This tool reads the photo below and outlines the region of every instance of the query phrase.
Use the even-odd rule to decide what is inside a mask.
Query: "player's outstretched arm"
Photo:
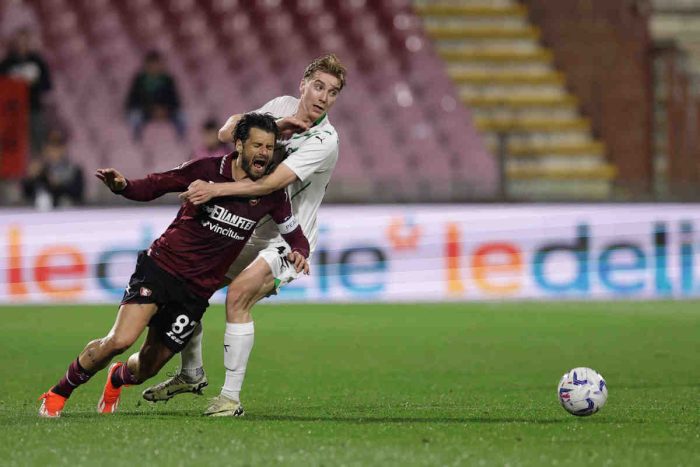
[[[207,158],[194,161],[188,161],[175,168],[165,172],[150,174],[141,179],[127,179],[120,173],[113,168],[103,169],[98,169],[95,174],[113,192],[133,201],[150,201],[166,194],[175,192],[179,193],[185,191],[187,186],[194,180],[206,176],[206,166],[210,163]]]
[[[247,179],[236,182],[222,183],[209,183],[202,180],[196,180],[189,185],[187,191],[182,193],[179,197],[183,200],[187,200],[196,205],[201,205],[216,197],[229,196],[235,196],[256,197],[266,195],[280,189],[284,188],[298,179],[296,173],[284,164],[279,164],[272,173],[255,181]]]
[[[121,192],[125,189],[127,185],[127,181],[125,177],[119,172],[115,169],[111,168],[107,168],[103,169],[98,169],[94,175],[103,182],[112,192],[117,193]]]

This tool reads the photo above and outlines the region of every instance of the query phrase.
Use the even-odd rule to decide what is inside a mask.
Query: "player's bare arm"
[[[297,180],[297,175],[288,167],[284,164],[279,164],[272,173],[255,181],[247,179],[229,183],[209,183],[202,180],[196,180],[189,185],[187,191],[180,194],[180,198],[191,202],[196,205],[201,205],[216,197],[229,196],[248,196],[253,197],[262,196],[283,188]]]
[[[99,179],[113,192],[118,192],[122,191],[126,188],[127,184],[126,178],[119,172],[115,169],[111,168],[107,168],[103,169],[98,169],[94,175]]]
[[[220,142],[227,143],[231,143],[234,141],[234,137],[233,133],[237,123],[241,118],[243,114],[235,114],[228,118],[224,125],[221,128],[218,133],[218,138]]]

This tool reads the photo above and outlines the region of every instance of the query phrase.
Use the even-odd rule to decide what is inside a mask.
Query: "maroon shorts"
[[[143,304],[152,303],[157,305],[158,310],[149,323],[150,327],[158,330],[165,345],[175,353],[180,352],[186,345],[209,304],[207,300],[190,292],[184,282],[162,269],[147,255],[146,251],[141,251],[138,256],[136,268],[131,277],[122,299],[122,304],[135,303]]]

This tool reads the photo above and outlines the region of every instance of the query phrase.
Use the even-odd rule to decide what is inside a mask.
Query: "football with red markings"
[[[566,411],[577,416],[588,416],[597,412],[605,405],[608,395],[607,385],[605,380],[601,374],[591,368],[581,367],[577,367],[564,374],[559,383],[557,391],[557,396],[561,404]]]

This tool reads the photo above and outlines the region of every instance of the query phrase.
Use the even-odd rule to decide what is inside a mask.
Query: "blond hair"
[[[324,72],[336,77],[340,82],[339,90],[344,87],[345,81],[346,69],[335,54],[330,53],[314,59],[306,68],[302,79],[307,80],[312,77],[315,72]]]

